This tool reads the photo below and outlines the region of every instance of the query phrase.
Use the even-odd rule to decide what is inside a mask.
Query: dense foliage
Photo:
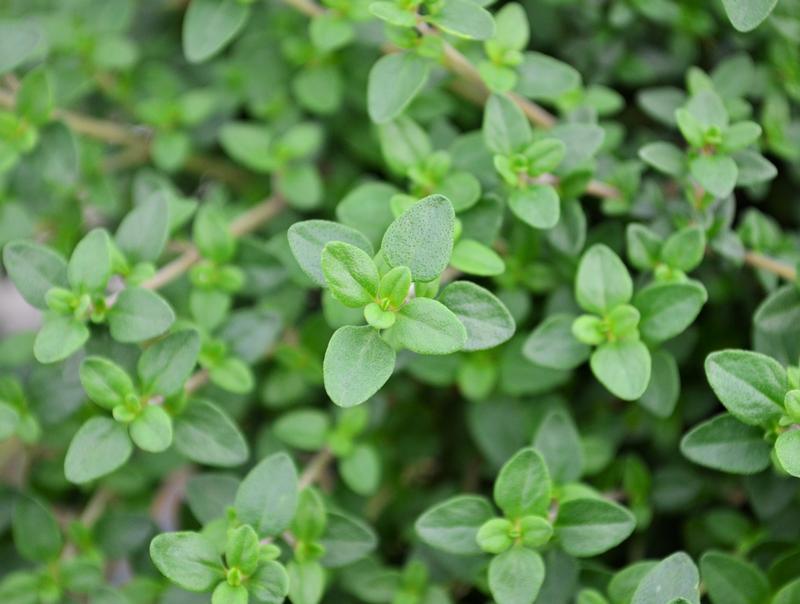
[[[800,256],[794,189],[800,181],[800,0],[322,0],[3,0],[0,17],[0,604],[318,604],[444,604],[457,601],[511,604],[799,604],[800,598]]]

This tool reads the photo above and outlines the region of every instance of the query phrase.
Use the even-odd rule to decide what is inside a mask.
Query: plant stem
[[[128,150],[123,157],[109,162],[109,166],[113,168],[118,164],[124,166],[135,160],[144,161],[149,158],[152,133],[149,128],[131,126],[87,116],[57,107],[52,114],[54,118],[65,123],[70,129],[79,134],[111,144],[127,147]],[[219,159],[195,153],[186,159],[184,166],[187,171],[202,175],[206,175],[232,185],[239,185],[247,179],[248,173],[234,165]],[[13,92],[0,89],[0,107],[10,109],[15,107],[16,100]]]
[[[325,447],[315,454],[311,459],[301,474],[298,481],[298,490],[302,490],[306,488],[317,481],[326,469],[328,465],[334,458],[332,453],[329,448]]]
[[[276,194],[260,202],[236,218],[230,225],[230,231],[234,236],[241,237],[254,231],[284,209],[285,203],[283,199]],[[179,256],[161,268],[149,279],[142,283],[141,287],[154,290],[161,288],[177,279],[190,269],[201,257],[196,247],[192,245]]]
[[[794,267],[754,251],[746,251],[744,257],[744,262],[750,266],[770,272],[788,281],[793,282],[797,280],[797,273]]]

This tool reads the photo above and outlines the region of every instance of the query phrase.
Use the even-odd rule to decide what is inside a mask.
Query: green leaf
[[[347,194],[336,206],[336,216],[340,222],[366,235],[374,246],[379,246],[383,233],[394,218],[390,206],[390,198],[400,191],[393,186],[382,182],[367,182],[356,187]]]
[[[90,332],[85,324],[71,316],[60,315],[53,313],[45,313],[43,323],[36,337],[34,344],[34,355],[40,363],[52,363],[66,359],[81,348],[89,338]]]
[[[151,558],[159,571],[171,581],[186,590],[198,592],[207,591],[224,578],[224,570],[220,555],[211,541],[199,533],[189,531],[158,534],[151,542],[149,550]]]
[[[693,323],[707,299],[706,289],[698,282],[691,281],[682,283],[654,283],[639,291],[633,299],[633,304],[641,313],[639,328],[642,338],[652,343],[662,342],[678,335]]]
[[[731,414],[746,424],[756,426],[767,424],[778,420],[782,414],[784,397],[789,388],[786,373],[783,367],[773,359],[760,353],[741,350],[725,350],[712,353],[706,358],[705,365],[706,378],[717,397]]]
[[[214,205],[207,204],[201,206],[196,215],[193,223],[192,238],[202,257],[209,259],[221,264],[229,261],[233,258],[236,248],[236,240],[230,232],[227,219],[221,208]]]
[[[327,413],[316,409],[298,409],[283,414],[272,424],[272,430],[277,438],[288,445],[306,451],[314,451],[322,448],[325,444],[330,427],[330,421]]]
[[[495,481],[493,495],[496,503],[508,518],[513,520],[529,515],[546,515],[551,497],[551,483],[546,463],[538,451],[532,448],[526,448],[519,451],[503,465]]]
[[[13,507],[13,513],[11,525],[15,547],[22,557],[32,562],[43,563],[55,560],[62,550],[63,542],[58,523],[50,510],[37,500],[25,495],[19,495]]]
[[[116,406],[124,403],[127,395],[135,394],[133,382],[125,370],[105,357],[91,356],[85,358],[81,363],[79,372],[81,384],[91,400],[110,411]]]
[[[630,223],[627,228],[626,233],[626,241],[628,258],[631,264],[642,271],[653,270],[660,260],[661,254],[661,250],[663,242],[660,236],[648,228],[638,223]]]
[[[383,340],[378,332],[370,326],[345,326],[336,330],[328,344],[323,363],[324,382],[326,391],[333,402],[341,407],[350,407],[364,402],[376,393],[393,374],[395,362],[395,350]]]
[[[450,262],[453,267],[465,273],[480,276],[496,276],[502,274],[505,270],[505,264],[502,258],[491,248],[477,241],[470,239],[461,239],[455,244]]]
[[[358,247],[344,242],[334,241],[325,245],[322,252],[321,264],[326,283],[334,297],[347,306],[355,308],[362,307],[374,301],[377,295],[380,277],[376,266],[371,257]]]
[[[186,491],[186,499],[192,513],[201,523],[206,524],[225,515],[228,508],[233,505],[236,491],[240,483],[238,478],[229,474],[217,473],[194,474],[188,481]]]
[[[800,433],[796,430],[791,429],[788,431],[784,432],[779,435],[775,443],[775,451],[777,458],[784,470],[793,476],[800,477]]]
[[[591,348],[574,337],[572,331],[572,325],[576,317],[573,315],[560,313],[549,316],[533,330],[526,340],[523,349],[525,357],[542,366],[557,369],[572,369],[584,363],[590,356]]]
[[[644,393],[637,403],[659,418],[666,418],[671,416],[679,399],[681,386],[677,363],[673,355],[665,350],[656,350],[651,352],[651,378]]]
[[[636,589],[630,604],[673,604],[681,598],[690,604],[700,604],[699,586],[700,580],[698,569],[689,556],[681,551],[664,559],[648,572],[643,578]]]
[[[327,524],[325,532],[319,542],[326,551],[320,562],[328,568],[339,568],[353,563],[369,555],[377,546],[377,537],[372,529],[359,519],[344,513],[329,510],[327,517]]]
[[[272,152],[271,141],[271,133],[266,127],[256,123],[235,121],[226,124],[219,130],[219,143],[229,156],[242,165],[256,172],[263,173],[270,173],[275,170],[278,164]]]
[[[45,296],[49,290],[55,287],[68,288],[67,271],[67,263],[59,254],[47,247],[26,240],[10,241],[3,249],[3,263],[8,274],[19,292],[26,301],[33,306],[40,309],[47,309]]]
[[[133,208],[122,221],[115,234],[115,241],[117,245],[127,258],[135,262],[155,262],[160,256],[166,244],[169,233],[169,214],[166,199],[162,194],[153,194]]]
[[[762,430],[742,423],[730,414],[723,413],[696,426],[683,437],[680,444],[681,452],[690,460],[703,466],[734,474],[754,474],[767,468],[770,464],[770,446],[764,439]]]
[[[671,143],[661,142],[655,142],[646,145],[639,150],[639,157],[645,162],[661,172],[672,176],[679,177],[683,176],[686,171],[687,162],[683,151]]]
[[[545,578],[545,567],[541,555],[536,551],[520,546],[516,546],[492,558],[489,566],[488,575],[489,586],[493,597],[497,604],[532,604],[538,595]]]
[[[555,101],[560,98],[566,93],[577,89],[581,84],[581,75],[575,68],[568,64],[541,53],[535,52],[525,52],[522,64],[518,67],[519,73],[519,81],[516,88],[519,93],[531,99],[538,99]]]
[[[388,122],[399,116],[422,89],[427,81],[430,68],[430,61],[412,52],[400,52],[387,55],[379,59],[373,66],[369,74],[367,96],[368,113],[372,121],[380,124]]]
[[[294,464],[288,454],[280,452],[272,455],[262,460],[249,472],[240,485],[236,495],[234,506],[240,521],[253,525],[261,536],[274,536],[283,532],[289,525],[297,509],[298,477]]]
[[[317,48],[324,52],[331,52],[348,44],[353,38],[355,33],[353,25],[348,18],[342,15],[330,13],[324,13],[317,16],[312,19],[309,27],[309,35],[312,42]]]
[[[572,123],[561,123],[550,130],[548,135],[557,138],[564,143],[566,151],[565,156],[559,166],[559,171],[566,173],[579,167],[590,159],[600,150],[605,138],[605,132],[602,127],[594,124]]]
[[[687,272],[691,271],[699,265],[705,253],[706,240],[704,230],[697,226],[690,226],[682,229],[671,235],[665,242],[661,251],[662,260],[671,267]]]
[[[51,117],[53,106],[53,96],[47,70],[44,66],[40,66],[27,73],[23,79],[20,87],[16,94],[16,111],[23,118],[32,124],[39,126],[45,124]]]
[[[288,563],[287,567],[289,582],[289,598],[292,604],[317,604],[321,601],[325,588],[326,576],[323,567],[316,561],[297,562],[293,560]]]
[[[485,143],[489,150],[497,154],[508,155],[519,151],[531,142],[532,135],[530,125],[522,111],[509,97],[501,95],[492,95],[487,102],[484,112],[482,131]]]
[[[751,150],[748,149],[737,152],[734,157],[738,170],[736,186],[751,186],[767,182],[775,178],[778,173],[777,168],[761,154]]]
[[[776,593],[774,598],[770,604],[792,604],[797,601],[800,596],[800,579],[797,579],[784,586]]]
[[[399,310],[395,324],[388,332],[393,340],[404,347],[420,354],[449,354],[462,349],[467,341],[467,331],[456,315],[440,302],[429,298],[414,298]]]
[[[71,442],[65,458],[64,467],[66,477],[70,482],[81,484],[89,482],[112,472],[126,463],[132,452],[133,446],[124,426],[106,417],[95,417],[86,421],[77,432]]]
[[[378,131],[382,153],[386,162],[391,170],[397,174],[405,176],[408,170],[425,160],[433,151],[431,140],[425,131],[413,120],[406,116],[401,116],[388,123],[380,125]]]
[[[767,601],[771,590],[767,579],[763,572],[754,565],[729,554],[721,552],[712,551],[704,554],[700,560],[700,568],[702,579],[707,589],[712,604],[759,604]]]
[[[606,343],[597,348],[591,355],[590,364],[592,371],[597,379],[614,395],[624,400],[635,400],[642,396],[646,389],[650,379],[651,369],[651,357],[647,348],[641,341],[622,341],[613,343]]]
[[[248,588],[259,603],[263,604],[281,604],[289,592],[289,576],[285,568],[279,563],[275,561],[267,561],[262,563],[256,572],[248,578]]]
[[[469,39],[480,40],[486,40],[494,35],[495,25],[491,14],[476,3],[469,0],[445,0],[439,9],[428,19],[444,32]]]
[[[249,598],[247,589],[243,585],[233,586],[226,582],[220,582],[213,591],[211,600],[211,604],[247,604]]]
[[[371,243],[362,233],[353,228],[335,222],[322,220],[310,220],[296,223],[288,229],[288,240],[292,253],[302,269],[318,286],[325,287],[326,283],[321,263],[322,251],[329,242],[339,241],[350,244],[362,250],[371,257],[374,253]]]
[[[339,461],[339,471],[346,485],[359,495],[365,496],[374,495],[380,485],[381,471],[381,464],[380,459],[375,448],[369,445],[360,444],[355,446],[351,452]]]
[[[423,541],[434,548],[453,554],[462,555],[474,555],[481,554],[482,550],[475,539],[479,529],[484,523],[495,515],[492,506],[486,498],[472,495],[461,495],[450,499],[431,508],[419,517],[415,524],[416,532]]]
[[[636,523],[634,516],[628,510],[613,502],[597,498],[586,498],[584,499],[573,499],[560,504],[555,525],[555,534],[564,550],[571,555],[578,557],[587,557],[600,554],[622,543],[634,530]]]
[[[171,445],[173,437],[172,419],[162,407],[154,405],[147,405],[143,411],[130,425],[130,436],[134,443],[143,450],[156,453],[166,450]]]
[[[174,440],[177,450],[188,458],[203,464],[226,467],[239,465],[247,460],[249,454],[247,444],[237,426],[230,417],[212,403],[201,399],[193,399],[184,412],[174,420]]]
[[[448,199],[440,195],[431,195],[414,204],[390,224],[383,237],[381,249],[386,261],[391,267],[408,266],[415,281],[430,281],[440,276],[447,266],[452,252],[455,221],[453,206]]]
[[[137,369],[141,382],[143,391],[147,393],[154,393],[168,396],[177,393],[184,385],[196,364],[200,348],[200,335],[195,329],[184,329],[171,334],[146,349],[139,359]]]
[[[614,252],[604,244],[595,244],[584,253],[579,264],[575,282],[575,295],[579,304],[584,310],[602,315],[607,313],[620,304],[624,304],[630,301],[633,293],[633,284],[627,269],[624,264]]]
[[[517,50],[524,50],[528,44],[530,31],[529,31],[528,16],[524,8],[520,3],[512,2],[505,5],[496,12],[495,17],[495,23],[496,25],[494,37],[505,48]]]
[[[560,202],[558,194],[551,185],[529,185],[523,189],[514,190],[509,197],[509,206],[514,214],[525,223],[537,229],[551,229],[558,223],[560,216]]]
[[[735,28],[741,32],[747,32],[752,30],[759,26],[770,14],[776,5],[778,0],[722,0],[728,17]]]
[[[541,455],[545,461],[552,481],[557,484],[566,484],[578,480],[583,472],[584,463],[581,439],[573,420],[568,413],[560,409],[554,409],[547,414],[539,425],[533,439],[533,446]]]
[[[207,60],[217,54],[228,45],[244,26],[248,19],[250,12],[249,6],[237,0],[192,0],[184,16],[182,37],[184,54],[187,60],[193,63],[199,63]]]
[[[9,438],[15,434],[20,423],[20,416],[18,411],[12,406],[0,400],[0,442],[1,442]]]
[[[723,198],[731,194],[737,182],[738,172],[737,164],[731,157],[723,155],[701,155],[690,160],[690,170],[693,177],[697,180],[699,184],[716,197]]]
[[[67,274],[70,285],[75,289],[91,292],[103,292],[111,274],[111,246],[107,232],[102,229],[94,229],[80,240],[73,251],[68,264]]]
[[[466,351],[484,350],[498,346],[512,337],[516,328],[515,322],[506,306],[490,291],[472,282],[464,281],[455,281],[447,286],[439,295],[439,301],[453,312],[466,329],[467,337],[462,349]]]
[[[175,313],[166,301],[153,291],[136,287],[128,287],[120,293],[107,315],[111,334],[114,339],[122,343],[138,342],[158,336],[165,332],[171,326],[175,319]]]
[[[0,22],[0,74],[4,74],[15,69],[24,62],[43,45],[45,37],[41,27],[33,20],[12,19]]]

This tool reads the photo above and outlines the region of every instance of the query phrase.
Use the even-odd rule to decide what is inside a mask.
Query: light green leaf
[[[115,234],[115,242],[128,259],[134,262],[155,262],[160,256],[166,244],[169,233],[169,213],[165,196],[157,193],[151,195],[143,202],[134,207],[123,219]]]
[[[379,279],[378,269],[370,256],[358,247],[344,242],[334,241],[326,244],[322,251],[321,266],[327,284],[335,298],[347,306],[355,308],[362,307],[374,301],[378,293]]]
[[[80,240],[73,251],[69,261],[67,271],[69,283],[73,288],[81,291],[96,292],[104,291],[111,273],[111,246],[108,234],[104,229],[94,229]]]
[[[591,348],[574,337],[572,331],[572,325],[576,317],[572,315],[559,313],[548,317],[533,330],[526,340],[523,349],[525,357],[542,366],[557,369],[572,369],[584,363],[590,356]]]
[[[517,85],[517,91],[531,99],[556,100],[566,93],[576,89],[581,85],[581,75],[575,68],[568,64],[541,53],[535,52],[526,52],[522,63],[519,67],[519,81]]]
[[[447,33],[474,40],[486,40],[494,35],[495,27],[492,15],[476,3],[470,0],[445,0],[440,8],[428,20]]]
[[[390,224],[384,235],[381,248],[387,263],[391,266],[406,266],[410,268],[413,278],[418,281],[430,281],[440,276],[447,266],[452,252],[455,223],[455,215],[452,205],[448,199],[440,195],[431,195],[414,204]]]
[[[125,370],[107,358],[95,356],[85,357],[81,363],[79,373],[81,384],[91,400],[103,407],[110,410],[116,406],[125,402],[126,396],[135,393],[133,382]]]
[[[575,295],[578,302],[583,309],[600,315],[604,315],[620,304],[624,304],[630,301],[633,293],[633,284],[627,269],[622,261],[610,248],[603,244],[595,244],[584,253],[579,264],[575,282]]]
[[[464,281],[455,281],[447,286],[439,295],[439,301],[453,312],[466,329],[467,337],[462,349],[468,351],[483,350],[495,347],[510,339],[513,335],[516,327],[514,320],[506,306],[490,291],[472,282]]]
[[[199,399],[192,399],[184,412],[174,420],[174,441],[177,450],[188,458],[203,464],[226,467],[239,465],[247,460],[249,454],[247,444],[237,426],[225,413],[212,403]]]
[[[682,150],[670,143],[662,142],[655,142],[646,145],[639,150],[639,157],[645,162],[661,172],[672,176],[681,177],[686,171],[686,158]]]
[[[108,313],[108,321],[111,334],[114,339],[122,343],[138,342],[152,338],[162,334],[171,326],[175,319],[175,313],[166,301],[153,291],[136,287],[128,287],[121,292]]]
[[[424,86],[427,81],[430,68],[430,61],[412,52],[400,52],[387,55],[379,59],[373,66],[369,74],[367,96],[368,113],[372,121],[380,124],[388,122],[399,116]]]
[[[13,507],[11,526],[15,546],[20,555],[27,560],[37,563],[43,563],[55,560],[61,552],[63,545],[63,541],[58,524],[52,512],[37,500],[25,495],[19,495]]]
[[[281,604],[289,592],[289,576],[283,565],[275,561],[266,561],[259,566],[258,570],[248,579],[248,588],[253,595],[260,604]]]
[[[329,568],[339,568],[353,563],[365,557],[375,549],[378,541],[375,533],[369,526],[359,519],[338,511],[329,511],[327,517],[327,523],[325,532],[319,542],[324,547],[325,553],[321,560],[322,564]]]
[[[659,563],[646,574],[637,587],[631,600],[631,604],[674,604],[675,600],[682,599],[691,604],[700,604],[699,584],[700,580],[698,569],[689,556],[681,551],[666,558]]]
[[[547,466],[539,452],[532,448],[526,448],[519,451],[503,465],[495,481],[493,495],[496,503],[508,518],[513,520],[528,515],[542,515],[546,514],[551,499],[551,483]]]
[[[249,472],[240,485],[236,495],[234,506],[241,521],[253,525],[261,536],[274,536],[279,534],[289,526],[297,508],[298,478],[294,464],[288,454],[280,452],[272,455],[262,460]]]
[[[450,499],[431,508],[419,517],[415,524],[416,532],[423,541],[434,548],[450,553],[460,555],[474,555],[481,554],[482,550],[475,539],[479,529],[484,523],[495,515],[493,508],[486,498],[472,495],[461,495]]]
[[[45,313],[43,324],[36,337],[34,344],[34,355],[39,362],[46,364],[64,360],[80,349],[89,338],[90,332],[87,326],[82,322],[72,317],[53,313]]]
[[[613,502],[597,498],[586,498],[584,499],[574,499],[561,503],[555,525],[555,534],[564,550],[571,555],[578,557],[587,557],[600,554],[622,543],[634,530],[636,523],[634,516],[628,510]]]
[[[316,409],[299,409],[282,414],[272,425],[272,430],[278,439],[290,446],[307,451],[316,451],[324,446],[330,427],[330,421],[327,413]]]
[[[315,561],[298,562],[291,560],[287,566],[289,581],[289,598],[292,604],[318,604],[321,600],[325,590],[326,576],[325,571],[321,565]]]
[[[17,289],[25,300],[34,307],[41,309],[48,308],[44,297],[52,287],[68,288],[67,273],[67,263],[59,254],[47,247],[25,240],[10,241],[3,249],[3,262],[6,270]]]
[[[420,354],[449,354],[462,349],[467,341],[467,331],[456,315],[440,302],[429,298],[414,298],[399,310],[395,324],[389,332],[394,341],[406,348]]]
[[[546,185],[530,185],[522,189],[517,189],[512,192],[509,198],[509,206],[514,214],[525,223],[537,229],[551,229],[558,223],[560,216],[560,202],[558,194],[552,186]]]
[[[545,567],[541,555],[532,549],[520,546],[516,546],[492,558],[489,566],[488,575],[489,586],[493,597],[497,604],[532,604],[538,595],[545,578]]]
[[[505,270],[505,264],[502,258],[491,248],[477,241],[470,239],[461,239],[455,244],[450,261],[451,266],[467,274],[482,276],[494,276],[502,274]]]
[[[187,531],[158,534],[150,543],[150,556],[159,571],[171,581],[186,590],[198,592],[210,590],[214,585],[224,579],[224,570],[221,558],[212,542],[199,533]]]
[[[162,407],[154,405],[147,405],[143,411],[130,425],[130,437],[139,448],[151,452],[160,452],[166,450],[171,445],[173,437],[172,420],[170,416]]]
[[[521,110],[509,97],[502,95],[492,95],[487,102],[484,112],[482,131],[485,142],[490,151],[498,154],[509,155],[520,150],[531,142],[532,137],[530,124]]]
[[[737,182],[738,172],[737,164],[731,157],[723,155],[701,155],[690,160],[690,170],[693,177],[697,180],[699,184],[716,197],[723,198],[731,194]]]
[[[383,340],[378,332],[370,326],[353,327],[346,326],[338,329],[333,335],[328,344],[323,363],[325,389],[332,401],[339,406],[346,407],[357,405],[367,400],[381,388],[393,373],[395,361],[395,350]]]
[[[722,0],[724,6],[727,14],[731,22],[736,29],[741,32],[747,32],[752,30],[759,26],[770,14],[776,5],[778,0]]]
[[[706,358],[705,365],[706,376],[712,389],[718,398],[731,414],[746,424],[755,426],[762,425],[778,420],[782,414],[784,395],[789,390],[785,369],[772,358],[756,352],[740,350],[724,350],[712,353]]]
[[[639,328],[642,338],[652,343],[659,343],[679,335],[694,322],[707,298],[707,294],[703,285],[695,281],[680,283],[654,283],[639,291],[633,299],[633,304],[641,313]]]
[[[244,166],[256,172],[263,173],[269,173],[276,169],[278,164],[272,152],[271,141],[271,133],[266,127],[256,123],[236,121],[225,124],[219,131],[219,143],[229,156]]]
[[[292,253],[302,269],[318,286],[325,287],[326,283],[321,264],[322,251],[329,242],[339,241],[350,244],[360,249],[370,256],[375,254],[371,244],[363,234],[355,229],[335,222],[323,220],[309,220],[293,224],[288,231],[288,240]]]
[[[621,341],[613,343],[606,343],[597,348],[590,358],[590,366],[596,378],[613,394],[624,400],[637,400],[645,391],[650,379],[651,369],[651,357],[647,348],[641,341]]]
[[[182,37],[184,54],[189,62],[198,63],[205,61],[217,54],[229,44],[247,22],[250,12],[249,5],[237,0],[192,0],[186,12],[183,23],[183,32]]]
[[[195,329],[185,329],[174,333],[159,341],[145,350],[139,359],[137,367],[138,374],[141,380],[143,392],[154,393],[168,396],[177,392],[182,388],[195,366],[200,349],[200,335]]]
[[[671,267],[687,272],[692,270],[698,266],[702,260],[705,253],[706,240],[704,230],[698,226],[688,226],[672,234],[664,243],[661,253],[662,260]]]
[[[697,425],[682,438],[680,446],[681,452],[690,460],[703,466],[726,472],[737,474],[754,474],[767,468],[770,464],[770,446],[764,439],[762,430],[742,423],[731,415],[724,413]]]
[[[759,568],[737,557],[722,552],[710,551],[703,555],[700,561],[700,569],[703,582],[708,590],[708,594],[712,604],[760,604],[767,601],[771,590],[767,578]]]
[[[560,409],[554,409],[547,414],[539,425],[533,439],[533,446],[541,455],[545,461],[548,469],[549,475],[554,483],[564,485],[578,480],[583,472],[584,461],[583,450],[579,433],[572,419],[568,413]]]
[[[67,452],[64,464],[65,476],[70,482],[81,484],[92,481],[113,471],[125,464],[132,452],[133,446],[124,426],[107,417],[94,417],[85,422],[72,439]]]
[[[355,446],[351,452],[339,462],[339,471],[347,486],[359,495],[365,496],[374,495],[380,485],[381,471],[381,462],[376,450],[370,445],[361,444]]]
[[[800,477],[800,433],[796,430],[792,429],[779,435],[775,443],[775,451],[777,458],[784,470],[793,476]]]

